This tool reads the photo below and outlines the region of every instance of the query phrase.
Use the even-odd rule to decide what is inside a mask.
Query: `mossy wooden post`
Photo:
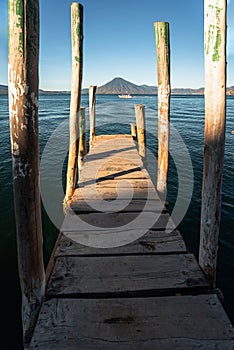
[[[204,159],[203,178],[202,197],[201,222],[199,264],[208,276],[212,285],[215,286],[216,280],[216,268],[221,206],[222,174],[223,169],[225,136],[226,112],[226,0],[205,0],[205,31],[205,43],[204,47],[205,53],[205,138]]]
[[[85,112],[85,108],[83,107],[80,108],[79,121],[79,135],[80,133],[79,142],[79,147],[78,166],[78,171],[81,167],[83,162],[83,159],[86,154],[86,127]]]
[[[91,146],[96,134],[95,115],[96,94],[97,87],[98,86],[90,86],[89,89],[89,104],[90,122],[90,146]]]
[[[139,149],[139,153],[142,158],[145,158],[146,154],[145,143],[145,106],[142,104],[138,104],[136,105],[135,106],[135,112],[137,128],[137,136]]]
[[[169,135],[170,129],[169,125],[170,119],[170,55],[169,32],[169,23],[165,22],[155,22],[154,24],[156,40],[157,63],[158,81],[158,159],[157,182],[157,189],[162,199],[162,200],[166,200],[167,190],[168,164],[169,164]]]
[[[82,76],[83,64],[83,6],[78,3],[72,3],[71,8],[71,23],[72,45],[72,79],[71,90],[70,113],[70,137],[69,152],[67,172],[66,194],[65,199],[65,203],[70,200],[74,192],[75,187],[77,178],[77,169],[78,161],[77,163],[78,153],[79,125],[79,113],[81,97]]]
[[[43,262],[43,244],[41,220],[40,192],[39,183],[39,151],[38,128],[38,67],[39,45],[39,0],[9,0],[9,107],[11,144],[12,154],[15,215],[17,238],[18,266],[22,295],[22,321],[25,344],[29,341],[45,291],[45,276]]]
[[[134,123],[129,124],[131,125],[131,135],[135,141],[137,138],[137,131],[136,124]]]

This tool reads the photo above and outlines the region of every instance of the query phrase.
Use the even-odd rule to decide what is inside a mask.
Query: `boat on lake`
[[[128,98],[126,99],[131,98],[132,98],[132,95],[128,93],[126,94],[118,95],[120,99],[121,98]]]

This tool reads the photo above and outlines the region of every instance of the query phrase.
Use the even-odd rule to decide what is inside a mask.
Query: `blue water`
[[[9,345],[6,349],[20,349],[21,336],[20,313],[20,292],[17,274],[15,231],[12,189],[10,143],[7,96],[0,96],[1,137],[0,142],[0,211],[1,215],[0,230],[1,308],[1,321],[2,339],[6,338]],[[170,211],[173,211],[178,191],[179,178],[177,170],[178,164],[186,170],[189,165],[183,163],[186,147],[192,160],[193,174],[193,186],[192,199],[186,214],[179,228],[187,244],[188,249],[197,256],[199,239],[200,207],[203,160],[204,106],[204,98],[200,96],[172,96],[171,105],[171,123],[181,137],[185,145],[183,147],[172,139],[173,151],[170,160],[170,165],[168,187],[168,198],[170,205]],[[234,135],[230,134],[234,127],[234,97],[227,97],[227,119],[225,157],[223,178],[222,211],[220,234],[220,243],[218,263],[218,275],[217,284],[224,294],[225,300],[224,305],[230,318],[234,323],[234,302],[232,297],[234,293],[234,206],[233,174],[234,170]],[[150,157],[151,152],[156,156],[157,144],[157,98],[153,96],[143,96],[135,97],[129,100],[121,100],[116,96],[97,96],[96,112],[97,116],[97,133],[130,133],[130,123],[135,121],[134,104],[143,103],[146,108],[147,147],[149,155],[149,170],[154,181],[156,177],[156,163]],[[40,147],[42,155],[45,146],[55,129],[64,121],[68,119],[70,98],[68,95],[40,95],[39,109]],[[45,262],[47,262],[57,235],[57,230],[53,225],[42,207],[43,218],[44,248]],[[82,96],[82,105],[88,108],[88,96]],[[64,137],[68,137],[68,129],[64,128]],[[65,173],[65,162],[63,173]],[[87,121],[87,130],[89,125]]]

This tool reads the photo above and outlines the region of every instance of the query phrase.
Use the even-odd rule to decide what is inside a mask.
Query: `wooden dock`
[[[153,183],[138,152],[136,143],[130,135],[110,135],[108,136],[96,136],[90,151],[85,157],[80,173],[79,181],[66,215],[56,247],[47,271],[48,280],[45,299],[42,305],[30,345],[31,349],[75,350],[102,349],[139,349],[182,350],[199,349],[234,350],[234,332],[218,297],[211,289],[194,256],[187,252],[184,241],[161,202]]]

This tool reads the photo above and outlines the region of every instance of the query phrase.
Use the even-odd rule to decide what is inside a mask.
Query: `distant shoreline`
[[[61,95],[70,95],[70,91],[39,91],[39,95],[41,96],[45,95],[54,95],[52,96]],[[171,95],[174,96],[199,96],[204,97],[204,93],[187,93],[173,92],[172,90]],[[136,94],[132,94],[132,96],[133,98],[139,96],[158,96],[157,92],[156,94],[143,93],[141,94],[134,93]],[[97,95],[104,96],[117,96],[121,93],[97,93]],[[5,92],[0,91],[0,96],[4,96],[8,95],[8,92],[3,91]],[[226,96],[234,96],[234,92],[229,93],[228,90]],[[88,95],[88,93],[86,92],[82,92],[82,95]]]
[[[137,85],[124,79],[119,77],[113,79],[104,85],[97,87],[97,95],[109,95],[130,94],[133,96],[156,96],[159,89],[155,86],[150,86],[145,84],[141,85]],[[204,86],[199,88],[171,88],[171,95],[196,96],[204,96]],[[47,91],[39,88],[39,93],[42,95],[69,95],[71,91]],[[8,86],[4,85],[0,85],[0,95],[6,95],[8,92]],[[229,86],[231,87],[227,87],[227,95],[234,95],[234,86]],[[89,89],[84,87],[82,90],[82,94],[89,94]]]

